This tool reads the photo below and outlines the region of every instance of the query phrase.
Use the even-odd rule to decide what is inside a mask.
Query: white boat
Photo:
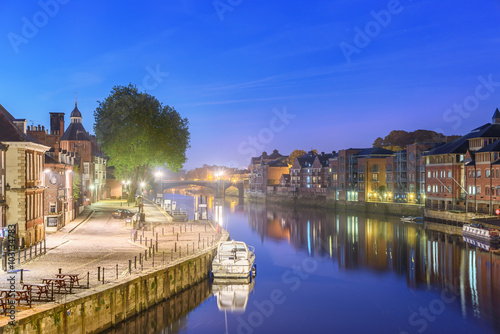
[[[405,216],[401,217],[401,222],[406,222],[419,223],[423,223],[423,217],[416,217],[410,216],[404,217]]]
[[[218,243],[217,252],[212,262],[211,276],[214,278],[248,278],[252,279],[256,275],[255,252],[254,247],[248,246],[243,241],[236,241],[232,240]]]
[[[479,224],[464,224],[462,231],[464,236],[485,241],[494,242],[499,240],[499,231],[494,229],[486,228]]]

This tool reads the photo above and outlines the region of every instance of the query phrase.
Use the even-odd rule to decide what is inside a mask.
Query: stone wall
[[[193,256],[162,270],[151,271],[127,277],[123,279],[73,295],[68,296],[65,303],[58,305],[48,304],[42,305],[41,310],[36,309],[21,312],[16,315],[16,326],[6,325],[6,320],[0,330],[0,334],[21,333],[31,334],[70,333],[100,333],[127,319],[138,315],[152,306],[171,298],[206,278],[209,272],[215,248],[215,246],[208,251],[200,255]]]
[[[424,207],[420,205],[389,203],[371,202],[355,201],[335,200],[332,194],[327,193],[323,194],[307,193],[278,193],[263,194],[249,193],[246,198],[250,201],[259,202],[265,202],[278,205],[332,209],[343,211],[354,211],[389,215],[410,216],[424,216]]]

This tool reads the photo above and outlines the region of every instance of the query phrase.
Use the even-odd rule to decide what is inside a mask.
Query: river
[[[500,333],[500,256],[498,252],[483,250],[464,242],[462,238],[428,230],[419,224],[401,223],[397,217],[317,210],[272,207],[259,204],[240,205],[237,199],[226,198],[221,214],[222,224],[230,233],[232,239],[243,241],[256,248],[257,278],[249,285],[220,286],[211,284],[210,291],[196,307],[163,328],[151,329],[149,333],[407,333]],[[165,195],[192,213],[193,197],[180,195]],[[215,207],[217,202],[210,200],[210,206]]]

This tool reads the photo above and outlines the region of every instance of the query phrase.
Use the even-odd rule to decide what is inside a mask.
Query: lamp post
[[[155,181],[158,182],[159,180],[160,184],[159,185],[160,191],[157,190],[156,197],[156,201],[158,201],[158,194],[161,193],[162,201],[163,199],[163,179],[162,181],[163,172],[160,170],[159,170],[155,172]],[[157,187],[158,189],[158,184]]]

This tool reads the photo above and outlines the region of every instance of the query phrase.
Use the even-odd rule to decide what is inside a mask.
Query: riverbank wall
[[[137,316],[151,307],[163,301],[168,300],[207,278],[216,247],[216,245],[199,254],[190,256],[171,264],[165,268],[152,270],[137,274],[73,295],[68,295],[64,303],[58,304],[49,303],[16,314],[15,325],[5,325],[0,328],[0,334],[11,334],[91,333],[100,333],[109,329],[127,319]],[[228,236],[225,230],[221,240],[227,240]]]
[[[372,213],[388,215],[409,216],[424,216],[424,207],[420,205],[406,204],[373,202],[351,201],[337,200],[331,195],[327,193],[323,194],[312,194],[276,193],[265,194],[264,193],[246,193],[246,201],[253,202],[266,203],[284,206],[290,206],[328,209],[342,211],[354,211],[368,213]]]

